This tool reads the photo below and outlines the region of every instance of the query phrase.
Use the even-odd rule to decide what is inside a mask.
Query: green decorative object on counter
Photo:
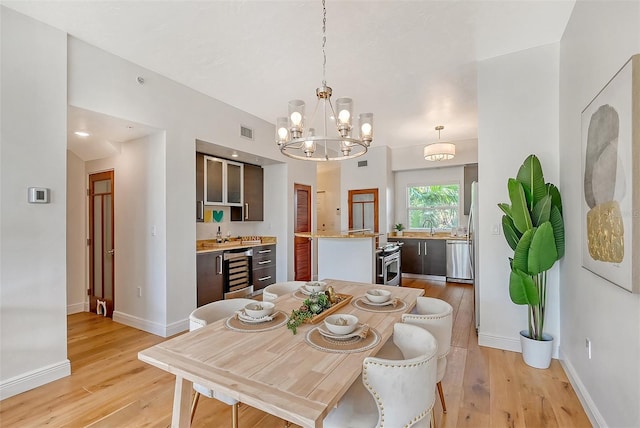
[[[517,305],[528,305],[529,338],[538,341],[544,341],[543,332],[545,317],[547,286],[547,272],[565,253],[565,237],[561,197],[558,188],[550,183],[545,183],[540,160],[534,155],[529,155],[518,171],[516,178],[508,178],[508,191],[511,204],[502,203],[497,206],[503,211],[502,226],[506,241],[514,252],[513,258],[509,258],[511,270],[509,282],[509,292],[511,300]]]
[[[396,230],[396,236],[402,236],[403,232],[403,231],[405,228],[403,224],[401,223],[399,223],[394,225],[394,229]]]
[[[212,213],[212,218],[214,222],[220,222],[224,219],[223,218],[224,211],[220,210],[213,210]]]

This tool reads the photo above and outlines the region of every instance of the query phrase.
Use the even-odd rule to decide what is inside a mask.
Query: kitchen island
[[[333,278],[343,280],[370,283],[375,283],[375,261],[376,239],[380,234],[371,232],[337,232],[295,233],[295,236],[314,240],[317,257],[317,279]]]

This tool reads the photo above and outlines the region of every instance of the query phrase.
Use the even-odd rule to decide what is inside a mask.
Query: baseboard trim
[[[478,334],[478,342],[479,346],[484,346],[504,350],[521,353],[522,351],[519,337],[517,338],[508,337],[492,335],[480,332]],[[559,344],[557,340],[554,340],[552,358],[559,359]]]
[[[113,321],[132,327],[163,337],[168,337],[185,331],[189,329],[189,323],[188,319],[181,320],[167,325],[165,325],[151,321],[135,316],[114,310],[113,315]]]
[[[508,337],[499,336],[491,335],[485,333],[479,332],[478,335],[478,342],[479,346],[484,346],[498,349],[511,351],[521,353],[521,347],[519,339],[515,339]]]
[[[64,361],[41,368],[9,379],[0,383],[0,401],[5,399],[41,386],[70,375],[71,371],[70,361],[66,358]]]
[[[83,302],[79,302],[81,303],[78,303],[67,305],[67,315],[83,312],[85,312],[85,303]]]
[[[564,353],[561,352],[560,362],[583,407],[591,423],[595,427],[607,427],[606,423],[602,415],[599,411],[595,403],[589,394],[588,390],[582,382],[575,369]]]

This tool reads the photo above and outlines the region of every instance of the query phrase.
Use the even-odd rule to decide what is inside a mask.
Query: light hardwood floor
[[[137,352],[165,339],[111,321],[95,314],[81,313],[68,316],[68,353],[72,368],[71,376],[0,402],[0,426],[5,427],[118,427],[170,427],[174,382],[175,377],[137,360]],[[443,384],[448,410],[444,415],[438,400],[436,404],[436,419],[438,427],[546,427],[591,427],[590,423],[559,362],[555,359],[548,370],[533,369],[523,363],[520,354],[478,346],[473,320],[473,287],[466,285],[403,278],[403,286],[425,288],[425,295],[447,300],[454,307],[454,327],[447,371]],[[231,408],[215,400],[201,398],[194,420],[193,427],[231,427]],[[245,405],[240,407],[239,427],[283,427],[283,421]]]

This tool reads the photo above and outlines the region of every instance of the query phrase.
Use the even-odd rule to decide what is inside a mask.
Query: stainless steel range
[[[400,286],[401,284],[401,254],[400,250],[403,243],[401,242],[388,242],[383,246],[377,248],[376,255],[376,283],[380,284]]]

